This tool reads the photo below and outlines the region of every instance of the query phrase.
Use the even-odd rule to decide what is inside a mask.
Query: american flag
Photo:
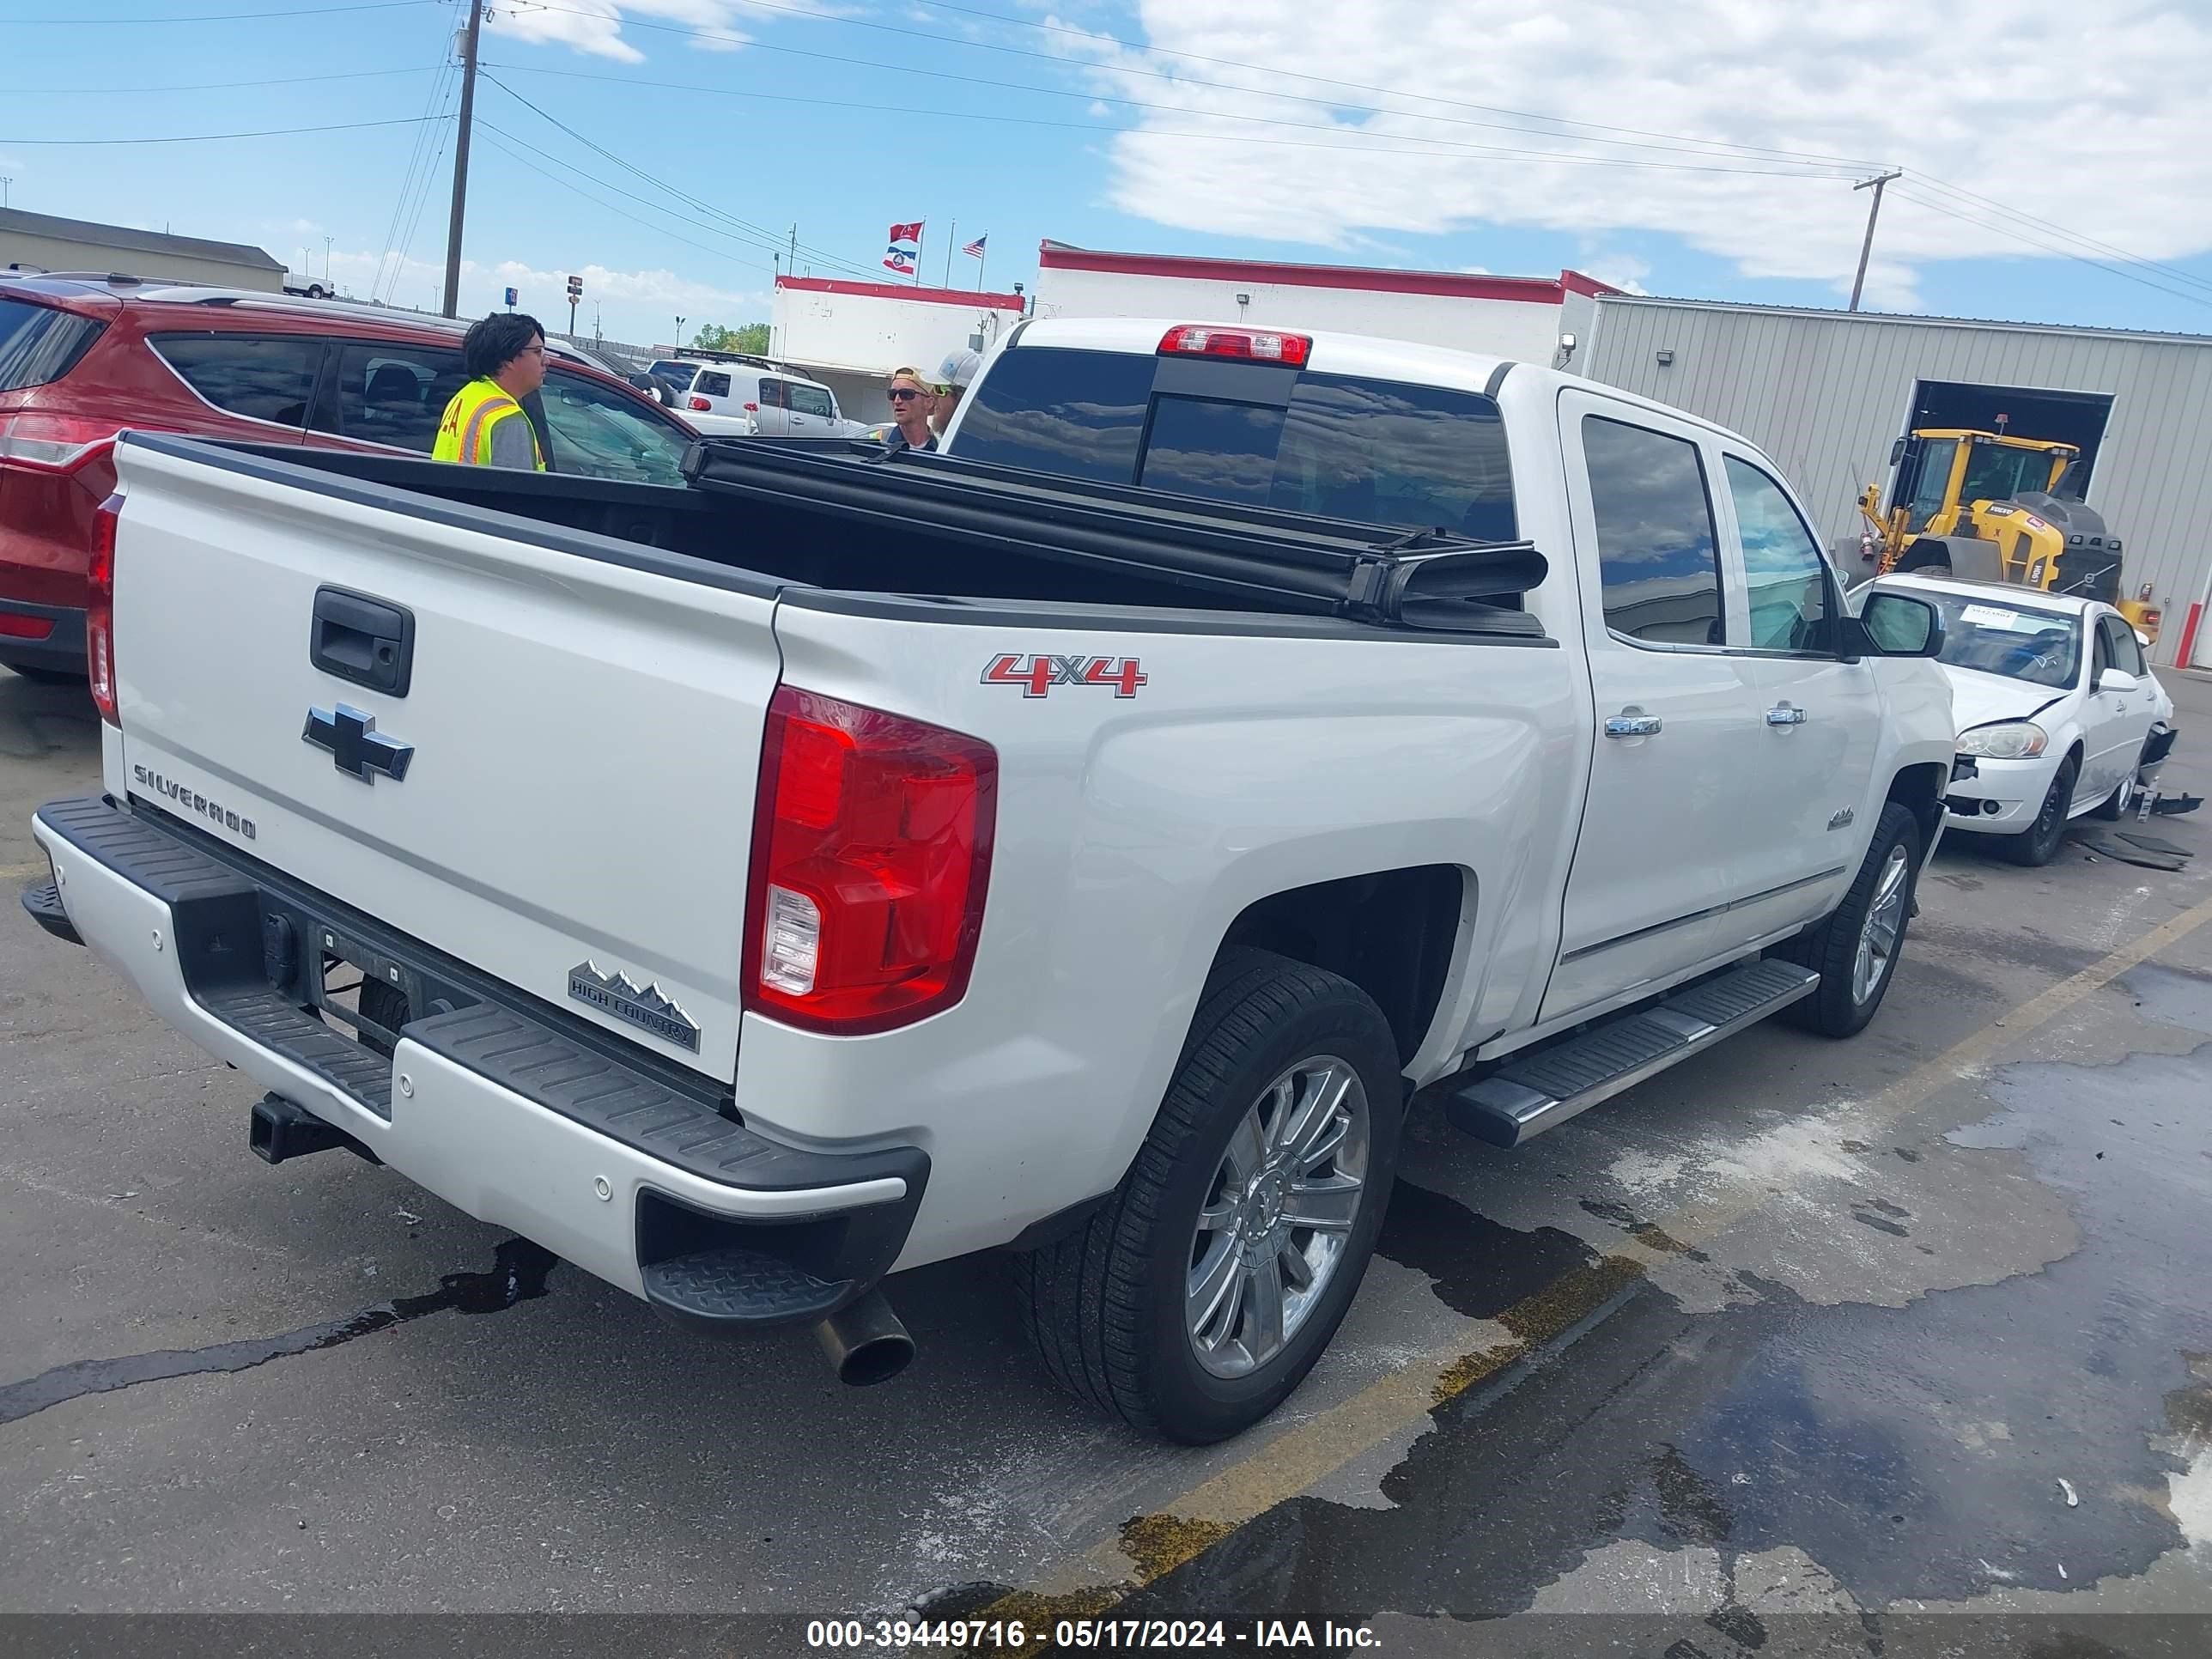
[[[987,238],[980,236],[974,240],[963,246],[962,251],[964,255],[980,259],[985,257],[985,245]]]

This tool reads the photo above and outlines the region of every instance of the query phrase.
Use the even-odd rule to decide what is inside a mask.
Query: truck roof
[[[1522,361],[1377,336],[1304,328],[1293,323],[1271,322],[1261,324],[1204,324],[1209,327],[1258,329],[1302,335],[1313,343],[1308,369],[1459,390],[1486,390],[1502,369],[1510,368],[1516,385],[1531,379],[1554,390],[1569,386],[1705,429],[1759,453],[1742,435],[1687,411],[1569,373]],[[1189,317],[1153,318],[1038,318],[1021,325],[1009,347],[1045,346],[1152,356],[1168,330],[1193,323]]]

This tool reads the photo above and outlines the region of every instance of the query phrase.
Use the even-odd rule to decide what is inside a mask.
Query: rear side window
[[[15,300],[0,299],[0,392],[16,391],[48,384],[67,374],[105,325],[97,320],[54,307]]]
[[[1139,447],[1149,404],[1156,361],[1148,356],[1032,347],[1003,352],[968,402],[951,450],[963,458],[1098,482],[1127,483],[1134,481]]]
[[[440,348],[380,343],[345,345],[340,351],[337,391],[340,430],[347,436],[425,453],[431,451],[445,406],[467,380],[460,353]]]
[[[790,406],[787,383],[772,378],[764,377],[759,381],[757,400],[762,408],[787,409]]]
[[[294,428],[305,427],[309,400],[324,353],[324,343],[266,336],[153,336],[149,342],[159,356],[201,397],[218,409],[234,415]]]
[[[692,392],[700,395],[714,397],[728,397],[731,392],[731,376],[726,373],[701,371],[691,388]]]
[[[1601,563],[1605,618],[1612,632],[1644,642],[1719,646],[1725,642],[1722,582],[1711,508],[1697,446],[1678,437],[1590,415],[1583,421],[1583,436]]]

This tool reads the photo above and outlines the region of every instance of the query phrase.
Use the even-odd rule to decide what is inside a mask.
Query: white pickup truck
[[[783,440],[702,442],[678,488],[128,435],[89,624],[105,790],[36,815],[53,879],[24,896],[42,926],[99,951],[170,1021],[265,1089],[249,1138],[265,1158],[347,1146],[705,1329],[815,1326],[848,1381],[895,1371],[912,1347],[877,1285],[895,1270],[1000,1247],[1015,1250],[1024,1316],[1056,1377],[1133,1424],[1190,1443],[1233,1434],[1284,1400],[1328,1345],[1369,1262],[1413,1098],[1509,1146],[1781,1008],[1832,1036],[1863,1027],[1888,987],[1955,763],[1936,614],[1911,594],[1876,592],[1854,617],[1772,464],[1727,431],[1547,369],[1369,339],[1119,324],[1036,324],[995,356],[945,456]]]

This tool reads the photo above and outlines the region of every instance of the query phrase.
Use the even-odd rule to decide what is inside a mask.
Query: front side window
[[[1815,541],[1781,487],[1761,470],[1732,455],[1724,458],[1724,467],[1739,526],[1749,613],[1749,646],[1755,649],[1792,652],[1824,650],[1829,594],[1826,568]]]
[[[1722,577],[1711,510],[1698,449],[1689,441],[1601,416],[1586,415],[1581,427],[1600,558],[1605,621],[1613,633],[1645,643],[1719,646],[1726,642]]]
[[[460,353],[446,348],[377,343],[346,345],[340,349],[337,384],[337,430],[345,436],[427,453],[431,452],[446,404],[467,380]],[[319,416],[319,428],[329,422]]]
[[[658,415],[657,409],[578,375],[556,372],[549,375],[543,390],[543,410],[553,439],[548,459],[554,471],[635,483],[681,486],[684,483],[680,465],[691,441],[688,434]]]
[[[2148,672],[2134,629],[2122,617],[2108,615],[2101,619],[2100,628],[2106,637],[2106,651],[2112,666],[2141,679]]]
[[[149,337],[155,353],[204,400],[227,413],[303,430],[325,343],[270,336],[170,335]]]

